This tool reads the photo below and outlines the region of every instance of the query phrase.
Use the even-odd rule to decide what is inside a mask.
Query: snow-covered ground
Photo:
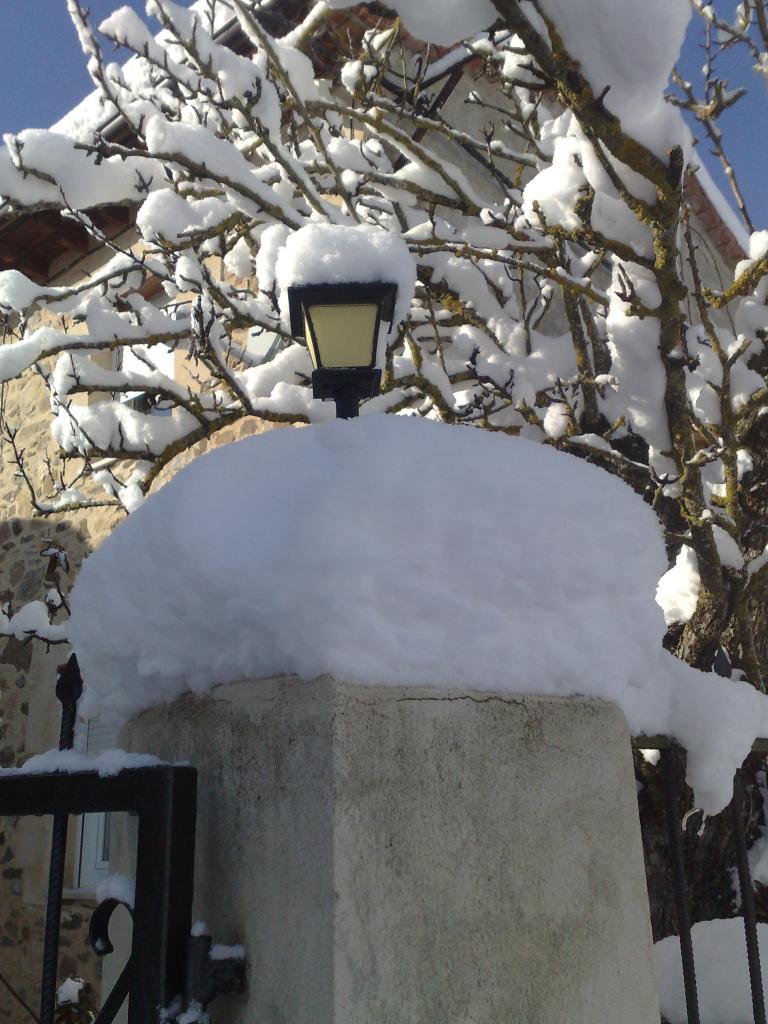
[[[697,672],[660,649],[665,620],[653,597],[666,563],[662,534],[652,511],[617,479],[567,454],[506,436],[407,417],[369,416],[302,429],[280,430],[221,448],[192,462],[119,527],[87,561],[72,592],[70,633],[86,682],[83,710],[121,720],[190,690],[203,691],[218,683],[285,673],[311,678],[326,673],[357,683],[556,694],[583,694],[614,701],[622,707],[634,733],[673,734],[689,748],[689,775],[700,805],[713,812],[729,801],[732,773],[766,726],[768,701],[748,685]]]
[[[701,1024],[753,1024],[754,1019],[752,1007],[743,918],[700,922],[692,927],[692,931]],[[675,935],[655,944],[656,967],[661,1011],[670,1024],[688,1024],[682,973],[679,940]],[[758,936],[762,965],[768,965],[768,924],[758,924]]]

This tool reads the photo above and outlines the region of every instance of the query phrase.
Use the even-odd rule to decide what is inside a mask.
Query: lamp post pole
[[[336,409],[336,419],[349,419],[358,417],[360,400],[357,390],[348,385],[339,387],[334,394],[334,398]]]

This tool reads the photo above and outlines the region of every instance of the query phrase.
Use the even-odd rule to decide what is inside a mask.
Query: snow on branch
[[[710,70],[707,105],[679,80],[676,106],[663,98],[690,15],[688,0],[565,0],[460,2],[395,0],[403,21],[379,19],[343,0],[315,4],[294,29],[275,39],[255,0],[211,0],[204,13],[164,0],[148,4],[163,30],[155,37],[136,13],[124,6],[94,29],[80,0],[67,2],[101,100],[98,120],[7,137],[0,155],[0,205],[7,214],[57,209],[105,250],[104,264],[73,282],[42,284],[13,269],[0,273],[0,382],[36,374],[48,389],[59,461],[34,474],[14,423],[3,422],[3,442],[39,514],[100,504],[135,510],[174,456],[242,419],[311,424],[332,414],[311,396],[309,355],[281,317],[282,272],[296,239],[314,236],[318,263],[336,229],[381,239],[388,279],[412,278],[386,344],[382,395],[363,405],[363,414],[396,411],[517,436],[569,451],[619,477],[658,511],[674,565],[683,546],[697,561],[696,605],[669,599],[686,614],[671,623],[670,644],[691,663],[708,671],[723,643],[729,643],[732,663],[762,689],[752,608],[766,548],[759,446],[767,398],[768,236],[755,232],[748,258],[721,282],[704,272],[701,236],[685,190],[690,141],[679,107],[692,111],[716,140],[716,118],[739,101]],[[767,51],[759,23],[736,18],[709,47],[739,46],[757,66]],[[106,230],[107,212],[117,206],[130,213],[121,233]],[[103,40],[134,54],[123,66],[106,62]],[[233,49],[217,31],[240,32]],[[124,128],[118,136],[105,122],[117,115]]]

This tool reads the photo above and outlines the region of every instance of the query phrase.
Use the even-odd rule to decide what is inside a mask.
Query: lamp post
[[[392,282],[294,285],[287,288],[292,335],[305,339],[314,367],[312,378],[314,398],[335,400],[337,417],[346,419],[358,416],[360,401],[378,394],[381,378],[381,369],[377,367],[379,333],[382,320],[392,324],[397,288]]]

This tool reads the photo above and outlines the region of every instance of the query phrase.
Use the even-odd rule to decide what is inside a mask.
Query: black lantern
[[[312,377],[314,398],[335,400],[338,418],[351,418],[358,415],[360,401],[378,394],[382,371],[377,365],[379,331],[382,320],[392,324],[397,287],[394,283],[377,283],[363,284],[294,285],[288,288],[288,295],[292,335],[305,339],[315,368]]]

